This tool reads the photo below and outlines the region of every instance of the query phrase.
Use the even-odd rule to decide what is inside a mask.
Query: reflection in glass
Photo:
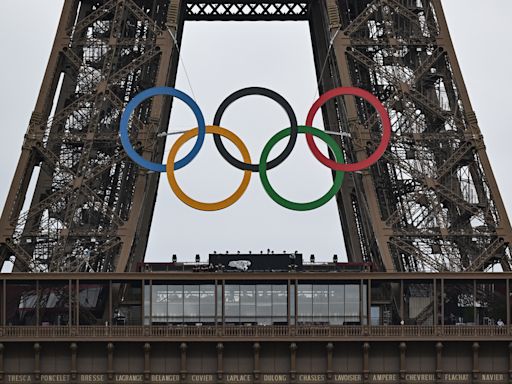
[[[240,320],[240,285],[236,284],[226,284],[225,287],[225,323],[238,323]]]
[[[151,307],[150,309],[151,295],[150,286],[148,282],[144,287],[144,325],[150,325],[151,323]]]
[[[153,283],[151,291],[152,321],[153,324],[179,324],[186,323],[190,324],[207,323],[211,323],[215,322],[215,285],[211,284],[195,285],[169,284],[170,285]],[[148,286],[145,295],[145,311],[149,314],[149,288]]]
[[[287,300],[287,285],[281,284],[272,284],[272,324],[286,324],[287,320]]]
[[[312,284],[298,284],[298,299],[297,297],[298,304],[298,324],[308,322],[308,323],[312,321],[313,309],[313,301]]]
[[[345,290],[344,285],[330,285],[329,290],[329,312],[330,324],[337,325],[342,325],[344,320],[345,308],[345,302],[344,298]]]
[[[240,298],[241,304],[240,309],[241,317],[240,321],[244,323],[254,323],[256,320],[256,293],[255,284],[249,285],[240,285]]]
[[[167,322],[175,323],[179,323],[183,322],[183,317],[184,313],[183,306],[183,285],[167,285],[166,287],[167,298],[165,302],[167,305]]]
[[[272,293],[270,284],[257,284],[256,287],[257,295],[257,299],[256,312],[258,320],[258,324],[268,325],[272,323]]]
[[[199,308],[200,314],[200,321],[203,323],[214,323],[215,319],[215,285],[211,284],[207,285],[200,285],[200,304]]]
[[[257,324],[261,325],[282,324],[287,322],[288,311],[287,298],[287,284],[229,284],[225,286],[225,317],[227,323]]]
[[[313,322],[320,324],[327,324],[329,321],[329,304],[328,300],[329,290],[329,285],[323,284],[314,284],[313,287]]]
[[[366,300],[363,300],[363,307],[361,307],[360,288],[360,284],[299,284],[298,289],[298,323],[330,324],[333,325],[358,325],[366,321]],[[366,296],[366,286],[363,286],[363,295]],[[361,321],[361,313],[363,317]]]
[[[184,323],[195,323],[199,322],[199,285],[184,285],[184,294],[183,292],[184,300]]]
[[[353,324],[360,324],[359,313],[359,308],[360,300],[359,296],[360,292],[359,289],[359,285],[345,285],[345,303],[344,324],[350,323]]]
[[[341,325],[353,325],[366,323],[366,286],[358,284],[308,284],[290,285],[290,310],[288,306],[288,285],[284,283],[269,284],[235,283],[225,284],[223,297],[221,284],[216,288],[214,284],[160,284],[153,282],[153,286],[146,286],[144,297],[145,324],[198,324],[213,323],[221,321],[222,307],[224,307],[224,321],[229,324],[251,324],[266,325],[287,324],[289,314],[293,323],[302,324],[307,323]],[[297,288],[297,298],[292,293]]]

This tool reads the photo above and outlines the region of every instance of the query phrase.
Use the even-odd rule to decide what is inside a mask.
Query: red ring
[[[378,112],[383,126],[383,132],[382,139],[375,152],[366,159],[355,163],[343,164],[345,163],[338,163],[324,156],[315,144],[312,134],[306,134],[307,143],[314,156],[323,164],[333,170],[349,172],[358,171],[369,167],[380,159],[389,144],[391,136],[391,123],[388,113],[382,103],[374,95],[363,89],[354,87],[339,87],[328,91],[318,98],[309,110],[306,121],[306,126],[312,126],[314,117],[319,108],[327,101],[337,96],[348,95],[358,96],[369,102]]]

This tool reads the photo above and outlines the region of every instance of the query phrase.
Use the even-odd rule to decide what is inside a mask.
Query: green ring
[[[307,203],[300,203],[289,201],[278,194],[271,186],[267,176],[267,159],[272,148],[282,139],[290,135],[292,128],[286,128],[276,134],[268,141],[263,150],[260,157],[259,168],[259,174],[263,186],[270,198],[280,205],[291,210],[302,211],[312,210],[320,207],[327,203],[338,192],[342,185],[344,176],[344,172],[340,171],[336,171],[334,184],[326,194],[318,199]],[[326,133],[316,128],[307,126],[298,126],[298,133],[309,133],[319,138],[325,142],[333,152],[338,163],[344,163],[344,158],[343,153],[335,140]]]

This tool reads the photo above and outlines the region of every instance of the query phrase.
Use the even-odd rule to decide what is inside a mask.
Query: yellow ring
[[[249,184],[252,172],[249,170],[244,171],[243,179],[240,185],[232,195],[222,201],[211,203],[206,203],[195,200],[190,197],[181,189],[176,180],[174,172],[174,161],[178,151],[183,144],[192,138],[198,135],[198,127],[185,133],[177,139],[170,151],[167,160],[166,171],[169,184],[176,196],[183,202],[193,208],[204,211],[212,211],[221,210],[230,206],[240,199],[247,188]],[[217,126],[206,126],[206,133],[214,134],[218,134],[225,137],[229,140],[234,143],[242,155],[244,162],[249,163],[251,162],[249,151],[241,139],[232,132],[224,128]]]

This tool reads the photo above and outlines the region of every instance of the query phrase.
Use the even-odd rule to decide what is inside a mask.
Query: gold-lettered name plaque
[[[39,381],[34,375],[26,374],[14,374],[6,373],[4,377],[4,383],[30,383],[37,382],[42,384],[75,382],[82,384],[108,383],[108,375],[100,373],[78,373],[73,380],[71,375],[66,373],[44,374],[39,375]],[[217,384],[217,377],[215,373],[210,374],[188,373],[184,381],[180,381],[180,375],[175,373],[150,373],[149,378],[150,383],[170,384],[183,382],[194,383]],[[361,384],[363,380],[363,375],[359,373],[332,373],[330,382],[336,384]],[[297,373],[293,382],[297,384],[326,383],[328,379],[327,374],[315,373]],[[282,373],[259,373],[259,383],[263,384],[286,383],[291,383],[290,375]],[[418,383],[427,384],[436,382],[434,373],[406,373],[404,377],[406,383]],[[223,383],[254,383],[253,373],[223,373]],[[372,383],[396,383],[400,381],[400,375],[396,373],[369,373],[368,381]],[[471,382],[473,373],[443,373],[440,381],[446,383],[455,383],[459,384]],[[481,383],[507,383],[508,373],[478,373],[476,379]],[[114,383],[145,383],[143,374],[121,374],[117,373],[112,375]]]

